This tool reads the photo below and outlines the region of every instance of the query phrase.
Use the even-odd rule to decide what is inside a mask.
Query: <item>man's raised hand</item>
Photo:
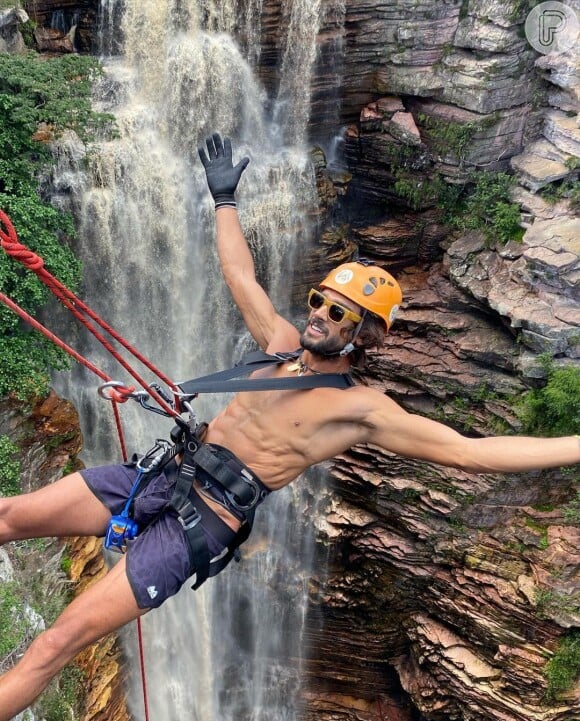
[[[222,139],[217,132],[210,137],[206,139],[207,154],[203,147],[198,148],[199,157],[205,169],[209,189],[215,203],[216,210],[221,207],[236,207],[235,192],[242,174],[250,161],[249,157],[245,157],[235,166],[233,165],[231,140],[227,138]]]

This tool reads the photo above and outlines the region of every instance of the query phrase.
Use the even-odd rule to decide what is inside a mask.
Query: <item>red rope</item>
[[[44,268],[44,261],[18,241],[16,232],[8,216],[0,209],[0,245],[12,257],[34,272],[62,303],[103,345],[114,357],[171,416],[179,414],[158,395],[146,383],[117,352],[95,326],[84,317],[83,313],[108,333],[136,358],[175,391],[177,387],[96,314]],[[10,299],[4,293],[0,293],[0,301],[16,313],[33,327],[104,381],[109,383],[112,379],[104,372],[69,346]],[[108,397],[113,403],[113,409],[123,460],[127,461],[127,450],[118,407],[118,403],[126,402],[135,389],[131,387],[118,386],[109,388]],[[149,721],[149,711],[141,618],[136,618],[145,721]]]
[[[141,679],[145,721],[149,721],[149,712],[148,693],[146,675],[145,656],[142,629],[141,617],[137,617],[136,621]],[[113,409],[123,460],[127,461],[128,456],[126,446],[122,424],[117,403],[113,402]]]
[[[142,634],[142,628],[141,619],[139,616],[137,619],[138,645],[139,651],[140,667],[142,682],[145,721],[149,721],[149,710],[147,689],[145,661],[144,654],[144,646]]]
[[[43,259],[25,246],[19,241],[15,230],[8,216],[0,209],[0,244],[6,253],[32,271],[73,315],[77,318],[120,364],[156,401],[170,416],[179,415],[155,390],[150,388],[147,383],[116,350],[94,324],[100,327],[175,392],[179,391],[176,385],[108,324],[56,278],[45,269]],[[35,321],[30,324],[85,366],[90,367],[90,362],[82,357],[53,334]],[[31,317],[14,303],[1,293],[0,300],[10,307],[22,317],[31,323]],[[110,392],[111,397],[119,402],[123,401],[116,394],[122,394],[122,390],[117,389]],[[101,372],[96,374],[102,378]]]

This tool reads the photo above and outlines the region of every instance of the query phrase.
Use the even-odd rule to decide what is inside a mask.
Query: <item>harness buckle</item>
[[[189,500],[188,500],[181,509],[177,509],[178,517],[180,523],[186,532],[195,527],[201,520],[201,516],[197,510]]]
[[[253,496],[249,502],[244,505],[239,503],[236,496],[230,491],[226,491],[224,495],[228,502],[237,510],[241,512],[245,512],[250,510],[256,506],[260,499],[260,489],[258,484],[249,473],[242,471],[245,483],[248,485],[253,493]]]
[[[184,497],[179,506],[171,504],[173,509],[176,513],[179,521],[181,525],[186,532],[195,527],[201,520],[201,516],[199,512],[188,497]]]

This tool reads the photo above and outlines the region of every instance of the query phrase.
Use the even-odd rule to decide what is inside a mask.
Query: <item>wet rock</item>
[[[57,53],[71,53],[75,52],[75,42],[76,26],[73,26],[68,33],[63,33],[55,29],[39,27],[35,28],[34,33],[34,39],[37,47],[40,52]]]
[[[5,53],[20,53],[26,50],[23,38],[18,27],[28,21],[29,17],[25,10],[19,7],[16,7],[17,3],[15,3],[15,7],[4,9],[0,9],[0,52]]]

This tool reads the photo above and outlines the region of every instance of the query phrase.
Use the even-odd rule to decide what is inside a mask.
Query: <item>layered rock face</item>
[[[521,431],[514,400],[543,374],[538,358],[543,352],[562,365],[578,365],[580,249],[577,205],[579,88],[577,49],[559,57],[537,57],[524,39],[522,3],[390,3],[379,7],[347,2],[344,19],[344,144],[346,165],[340,173],[319,163],[321,196],[343,210],[344,226],[322,234],[320,248],[349,256],[353,246],[396,271],[405,291],[404,311],[384,349],[373,356],[365,381],[386,392],[408,410],[430,416],[472,436]],[[311,651],[306,705],[310,719],[383,719],[567,721],[580,717],[580,687],[577,683],[556,700],[546,697],[545,663],[580,622],[579,530],[569,511],[578,487],[578,469],[513,476],[479,476],[390,456],[373,447],[355,448],[329,468],[328,514],[320,529],[321,554],[330,556],[328,579],[316,579],[309,628]],[[518,180],[511,197],[519,207],[523,241],[500,244],[483,231],[451,232],[441,211],[441,189],[468,183],[472,170],[512,171]],[[538,193],[549,186],[563,191],[548,201]]]

